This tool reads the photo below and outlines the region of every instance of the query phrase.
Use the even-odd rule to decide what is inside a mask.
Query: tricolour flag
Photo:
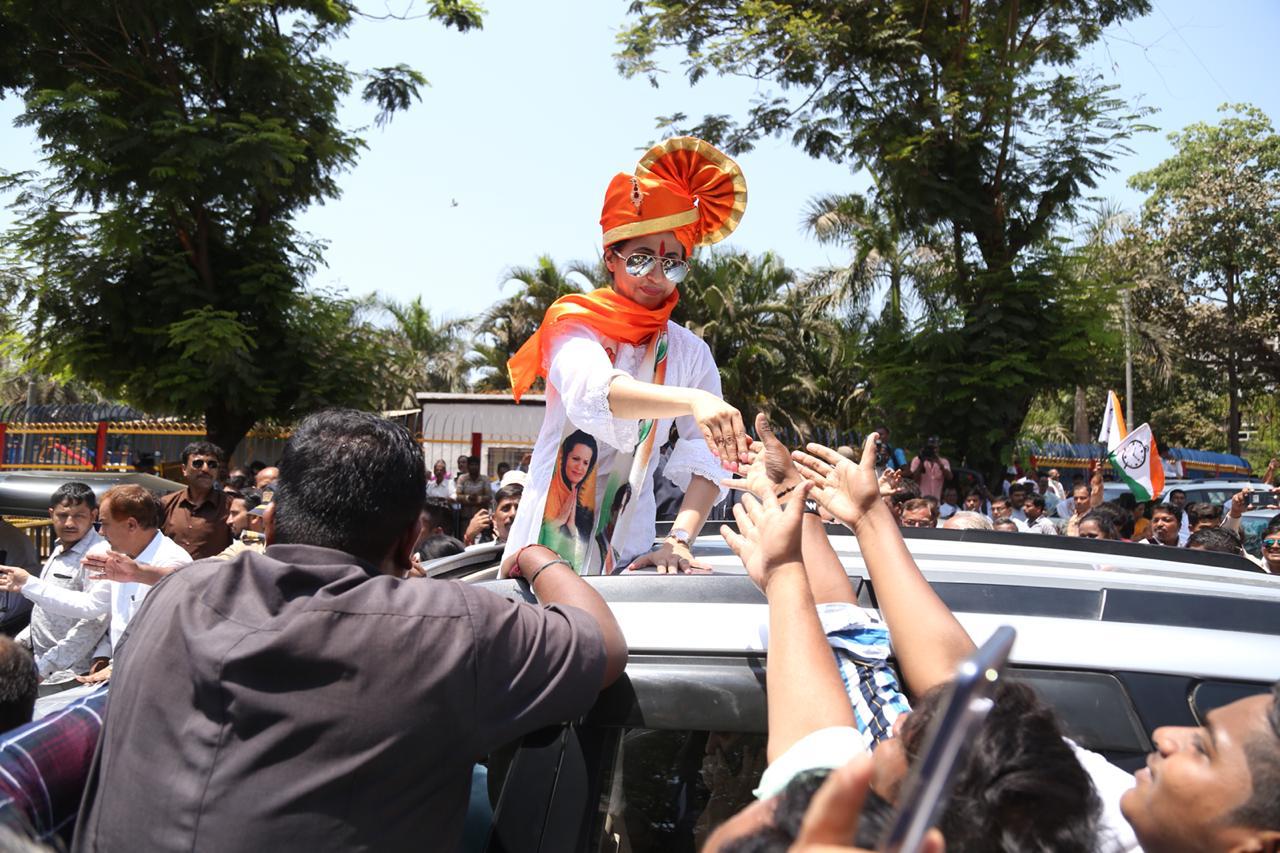
[[[1157,447],[1148,424],[1144,423],[1120,440],[1116,449],[1109,453],[1108,458],[1122,480],[1126,483],[1138,502],[1150,501],[1159,496],[1163,490],[1165,477]]]
[[[1108,454],[1112,454],[1124,439],[1128,432],[1117,396],[1114,391],[1109,391],[1107,403],[1098,437],[1098,441],[1105,446]]]

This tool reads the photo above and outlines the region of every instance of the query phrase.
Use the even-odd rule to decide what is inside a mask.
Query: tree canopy
[[[307,278],[322,260],[322,246],[296,230],[294,220],[309,205],[339,195],[338,177],[356,161],[364,141],[337,121],[338,102],[359,82],[365,99],[377,104],[379,125],[418,98],[424,77],[402,64],[356,73],[324,53],[361,13],[350,1],[306,0],[243,2],[135,0],[89,5],[61,0],[0,0],[0,91],[18,95],[25,105],[18,122],[33,127],[41,143],[45,173],[6,176],[20,219],[4,243],[11,269],[5,280],[7,295],[28,320],[30,357],[49,373],[68,370],[115,396],[151,410],[204,416],[209,437],[231,451],[256,420],[286,419],[322,404],[367,404],[380,394],[380,366],[388,360],[377,331],[359,322],[358,305],[306,287]],[[480,26],[479,7],[470,0],[434,0],[428,16],[460,31]]]
[[[1048,366],[1065,354],[1054,346],[1078,346],[1069,332],[1074,314],[1053,273],[1055,235],[1138,126],[1139,115],[1090,77],[1075,74],[1070,67],[1106,26],[1148,12],[1147,0],[950,0],[741,4],[727,0],[659,0],[633,3],[634,22],[620,35],[619,68],[626,75],[647,75],[656,85],[662,71],[655,57],[668,48],[683,51],[686,77],[693,84],[709,73],[747,77],[779,87],[743,109],[744,117],[713,113],[690,127],[683,113],[660,118],[662,126],[678,127],[742,152],[764,135],[786,135],[810,155],[862,166],[873,176],[873,197],[861,209],[882,211],[891,233],[910,242],[941,239],[951,268],[939,291],[948,305],[940,320],[885,343],[872,367],[873,380],[887,384],[900,416],[956,438],[959,452],[980,468],[995,469],[1037,394],[1058,381]]]

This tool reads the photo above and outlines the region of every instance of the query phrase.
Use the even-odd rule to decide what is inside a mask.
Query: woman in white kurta
[[[688,272],[687,257],[694,246],[717,241],[732,232],[745,208],[745,182],[736,164],[705,142],[687,137],[667,141],[646,153],[635,173],[615,176],[607,192],[602,220],[606,264],[613,287],[564,298],[551,307],[539,331],[509,363],[516,399],[539,374],[547,379],[547,411],[532,457],[526,489],[504,553],[504,566],[511,566],[520,547],[537,542],[549,546],[584,574],[653,567],[661,571],[686,571],[694,565],[691,547],[712,505],[724,494],[718,481],[745,459],[749,441],[739,412],[722,400],[719,374],[709,349],[696,335],[668,318],[678,299],[676,286]],[[674,420],[679,437],[664,474],[686,494],[669,536],[654,549],[655,507],[652,482],[658,454]],[[592,474],[580,482],[587,460]]]

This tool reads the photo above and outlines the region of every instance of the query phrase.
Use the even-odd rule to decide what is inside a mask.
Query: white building
[[[475,454],[481,458],[481,472],[487,476],[495,476],[499,464],[504,463],[513,468],[518,467],[524,455],[531,453],[545,415],[545,395],[525,394],[517,405],[509,394],[419,393],[415,395],[422,409],[423,452],[429,467],[438,459],[443,459],[451,473],[456,470],[458,456]]]

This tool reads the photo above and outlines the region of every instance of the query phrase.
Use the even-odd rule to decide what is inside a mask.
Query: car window
[[[621,731],[612,761],[603,780],[599,807],[593,824],[590,849],[606,853],[618,851],[693,853],[701,848],[712,830],[753,800],[752,794],[767,764],[765,734],[753,733],[629,728]]]

